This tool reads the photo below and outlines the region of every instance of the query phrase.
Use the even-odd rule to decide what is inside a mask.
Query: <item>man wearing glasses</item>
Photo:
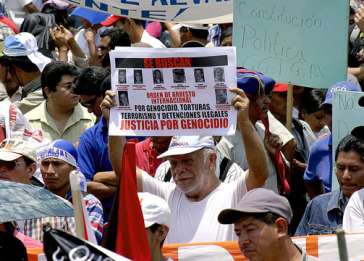
[[[89,67],[82,71],[76,82],[74,92],[80,95],[81,104],[91,113],[93,113],[98,119],[97,123],[92,127],[88,129],[81,135],[78,147],[78,166],[80,170],[86,178],[87,182],[87,191],[95,195],[102,203],[104,211],[104,220],[108,221],[108,215],[111,209],[113,196],[116,189],[115,175],[112,171],[112,167],[109,159],[107,143],[108,141],[108,127],[107,120],[102,115],[100,104],[103,99],[106,90],[111,89],[111,83],[110,72],[100,67]]]
[[[64,139],[69,141],[74,144],[78,142],[80,136],[85,130],[93,125],[94,121],[94,117],[90,114],[79,104],[80,96],[74,93],[74,84],[79,74],[78,70],[75,66],[62,62],[52,62],[45,67],[41,76],[41,82],[42,90],[45,101],[25,115],[34,129],[41,129],[45,138],[51,141],[58,139]]]

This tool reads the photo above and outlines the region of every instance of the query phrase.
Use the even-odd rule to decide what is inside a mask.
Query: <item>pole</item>
[[[292,131],[292,119],[293,101],[293,86],[290,82],[288,85],[287,99],[286,114],[286,127],[291,133]]]
[[[85,229],[83,217],[82,202],[82,197],[80,185],[80,178],[77,171],[71,171],[70,176],[70,182],[72,195],[72,199],[74,210],[75,219],[76,225],[76,236],[82,239],[85,239],[85,232],[84,227]]]
[[[336,232],[338,244],[338,249],[340,260],[341,261],[348,261],[348,254],[346,241],[345,236],[345,231],[342,229],[338,229]]]

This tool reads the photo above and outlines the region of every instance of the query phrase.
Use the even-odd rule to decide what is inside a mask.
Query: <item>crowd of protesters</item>
[[[332,111],[333,97],[337,90],[361,92],[364,78],[364,8],[356,1],[350,1],[348,77],[346,81],[336,83],[325,91],[325,86],[306,87],[294,85],[292,120],[292,128],[286,129],[288,85],[277,82],[268,75],[245,68],[237,68],[237,84],[229,89],[235,95],[231,102],[237,112],[237,130],[233,136],[203,136],[139,137],[136,146],[137,188],[140,193],[142,210],[154,260],[162,260],[161,246],[165,243],[184,243],[238,240],[242,253],[251,260],[315,260],[292,242],[290,235],[334,234],[342,226],[349,231],[364,231],[364,128],[358,127],[340,141],[336,149],[332,144]],[[179,48],[232,46],[232,24],[212,25],[194,25],[153,22],[112,15],[74,6],[62,0],[5,0],[0,2],[0,141],[0,180],[4,180],[43,187],[72,204],[69,176],[75,169],[83,181],[82,192],[89,218],[98,243],[102,242],[104,229],[111,218],[110,213],[122,172],[120,161],[128,137],[108,136],[109,111],[116,103],[116,94],[111,90],[110,51],[118,47]],[[23,234],[36,240],[43,240],[43,225],[49,223],[53,227],[75,234],[75,219],[71,217],[47,217],[0,224],[0,231]],[[156,70],[154,83],[163,83],[162,71]],[[333,175],[337,177],[339,186],[335,190],[332,183]],[[124,81],[125,76],[119,72],[118,81]],[[194,75],[204,80],[198,70]]]

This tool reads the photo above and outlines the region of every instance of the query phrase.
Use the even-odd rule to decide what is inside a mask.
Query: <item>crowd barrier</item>
[[[221,242],[181,244],[168,244],[164,246],[163,251],[164,255],[171,258],[175,261],[239,261],[248,260],[241,254],[237,241],[232,241],[230,242]],[[306,250],[307,254],[317,257],[321,260],[325,260],[330,261],[335,260],[339,260],[339,256],[336,235],[323,235],[319,236],[295,237],[292,239],[298,246]],[[364,260],[364,234],[349,234],[345,236],[348,248],[349,260],[354,261]],[[27,246],[28,256],[29,261],[42,261],[46,260],[44,256],[42,248],[38,247]]]

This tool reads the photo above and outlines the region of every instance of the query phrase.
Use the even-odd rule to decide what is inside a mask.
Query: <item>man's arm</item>
[[[233,105],[238,111],[237,124],[240,130],[244,144],[249,170],[248,175],[246,181],[246,185],[248,190],[259,187],[263,186],[268,176],[268,163],[266,152],[260,139],[256,131],[249,118],[249,100],[243,91],[237,88],[234,88],[230,90],[237,95],[233,100]]]
[[[115,172],[116,176],[120,178],[122,174],[123,176],[121,162],[122,156],[126,142],[125,137],[119,136],[110,136],[108,141],[109,145],[109,157],[113,168]],[[109,121],[110,108],[114,106],[115,102],[115,93],[109,89],[105,94],[104,100],[102,102],[100,106],[102,111],[103,115],[107,122]],[[142,173],[137,167],[137,188],[140,193],[142,190]]]

